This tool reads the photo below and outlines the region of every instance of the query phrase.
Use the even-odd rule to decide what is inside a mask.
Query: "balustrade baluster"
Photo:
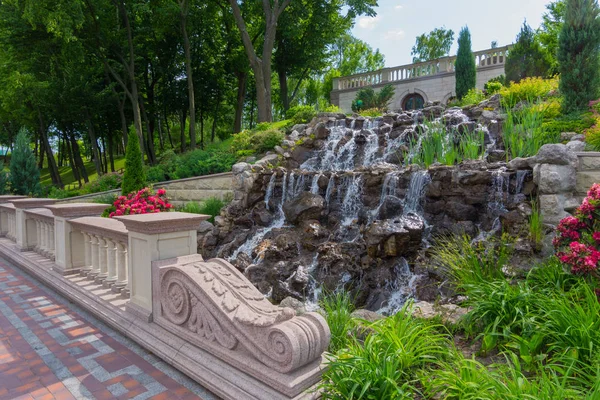
[[[37,220],[35,220],[36,238],[36,243],[34,247],[34,251],[39,252],[41,249],[41,245],[42,241],[41,237],[42,235],[41,222]]]
[[[95,235],[91,235],[91,269],[87,275],[89,279],[94,279],[98,275],[100,271],[99,262],[99,238]]]
[[[126,246],[123,243],[117,242],[117,255],[116,259],[117,263],[117,280],[115,284],[112,288],[113,292],[120,292],[127,286],[128,280],[127,250]]]
[[[99,253],[99,273],[96,277],[96,283],[101,283],[108,277],[107,256],[108,248],[107,241],[104,237],[99,237],[98,249]]]
[[[109,287],[116,282],[117,278],[117,251],[116,244],[113,240],[107,239],[107,277],[102,284],[106,287]]]

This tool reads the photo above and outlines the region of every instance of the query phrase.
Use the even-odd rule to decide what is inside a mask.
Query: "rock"
[[[534,181],[538,186],[539,194],[565,193],[574,191],[576,187],[577,175],[577,170],[571,165],[540,164],[539,168],[536,166],[539,171],[534,176]],[[575,155],[573,153],[569,152],[569,154]]]
[[[541,147],[536,156],[534,156],[535,163],[540,164],[569,165],[577,166],[577,156],[573,152],[569,150],[567,146],[562,144],[546,144]]]
[[[301,195],[294,199],[287,202],[283,205],[283,210],[287,220],[288,221],[295,224],[304,219],[319,219],[322,211],[323,211],[325,202],[322,196],[308,192],[303,192]]]
[[[274,149],[277,154],[283,155],[285,153],[284,149],[280,146],[275,146]]]
[[[477,126],[475,122],[470,121],[468,122],[463,122],[458,125],[457,128],[458,133],[462,135],[474,132]]]
[[[409,216],[393,219],[377,221],[372,224],[364,234],[364,238],[367,244],[367,248],[368,254],[372,257],[390,257],[403,256],[411,254],[418,248],[418,243],[420,243],[424,226],[423,220],[413,214]]]
[[[324,112],[319,112],[316,117],[319,118],[334,118],[337,120],[346,118],[346,115],[342,113]]]
[[[293,309],[296,313],[296,315],[301,315],[307,312],[303,302],[290,296],[289,296],[285,298],[280,302],[279,307],[287,307]]]
[[[577,134],[571,138],[571,141],[585,141],[585,135],[583,134]]]
[[[374,322],[385,318],[385,317],[373,311],[372,311],[365,309],[357,309],[350,314],[351,318],[363,320],[370,322]]]
[[[489,124],[494,122],[498,120],[500,117],[498,113],[494,111],[487,110],[483,110],[479,119],[479,122],[483,124]]]
[[[457,220],[464,221],[476,221],[478,217],[477,209],[474,206],[466,204],[463,202],[454,201],[450,201],[446,203],[446,211],[447,215]]]
[[[297,131],[295,132],[299,133],[305,130],[307,126],[307,124],[297,124],[292,127],[292,131]]]
[[[214,229],[214,225],[208,221],[202,221],[199,226],[197,230],[197,231],[199,234],[203,234],[209,232],[210,232]]]
[[[487,160],[490,163],[494,163],[507,160],[506,159],[506,152],[503,150],[493,150],[488,153]]]
[[[435,118],[439,118],[443,113],[444,111],[444,107],[440,106],[432,106],[434,105],[427,107],[422,109],[421,111],[424,117],[430,120]]]
[[[518,157],[509,161],[507,165],[509,169],[516,170],[532,169],[534,162],[535,161],[533,157],[523,158]]]
[[[316,139],[321,140],[322,140],[326,139],[329,135],[329,131],[326,127],[326,126],[323,122],[319,122],[314,128],[313,132],[314,132]]]
[[[232,172],[234,175],[243,173],[245,171],[250,171],[251,169],[251,165],[247,163],[243,162],[235,164],[232,167]]]
[[[584,152],[586,149],[586,143],[582,141],[575,140],[567,143],[566,146],[570,151],[575,152]]]
[[[466,315],[469,310],[453,304],[437,305],[424,301],[419,301],[412,306],[412,315],[418,318],[429,319],[441,317],[442,321],[454,324],[458,323],[459,319],[465,315]]]
[[[564,142],[565,141],[571,141],[573,137],[577,135],[577,133],[575,132],[562,132],[560,135],[560,140]]]
[[[273,166],[277,164],[279,160],[279,155],[277,154],[269,154],[271,155],[267,155],[258,161],[255,165],[259,165],[264,166],[269,165],[273,165]]]
[[[377,215],[378,219],[391,219],[402,215],[404,202],[396,196],[387,195],[382,202]]]

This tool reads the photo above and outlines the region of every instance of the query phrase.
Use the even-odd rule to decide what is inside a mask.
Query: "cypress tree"
[[[559,89],[563,97],[563,111],[567,113],[579,110],[585,109],[590,101],[597,97],[600,80],[599,60],[600,28],[598,20],[599,8],[596,0],[566,0],[565,20],[559,36],[558,53],[557,57],[559,65],[560,77]]]
[[[510,50],[505,62],[506,83],[514,82],[518,82],[527,77],[547,77],[551,64],[547,51],[543,50],[534,33],[530,26],[524,23],[516,39],[516,43]]]
[[[467,94],[469,90],[475,88],[476,84],[476,70],[475,59],[472,52],[471,45],[471,36],[468,27],[463,27],[459,33],[458,44],[458,51],[455,66],[456,88],[456,95],[458,99],[462,99]]]
[[[41,190],[40,177],[40,171],[37,167],[35,157],[30,147],[29,139],[26,130],[22,128],[17,135],[11,156],[10,165],[10,182],[12,190],[15,194],[24,195],[30,195],[34,196],[39,194]]]
[[[134,129],[129,129],[128,140],[126,148],[125,170],[122,185],[122,194],[127,195],[132,192],[136,192],[146,187],[146,178],[143,166],[142,154],[140,148],[139,139]]]

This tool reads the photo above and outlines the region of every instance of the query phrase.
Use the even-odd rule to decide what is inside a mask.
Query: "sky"
[[[455,32],[455,41],[450,53],[455,56],[457,48],[456,40],[461,27],[467,25],[471,33],[473,51],[488,49],[494,40],[501,46],[513,43],[525,19],[534,30],[539,27],[546,5],[551,0],[378,0],[377,17],[359,17],[353,29],[353,35],[364,41],[384,54],[386,67],[391,67],[412,63],[411,51],[417,36],[442,26]]]

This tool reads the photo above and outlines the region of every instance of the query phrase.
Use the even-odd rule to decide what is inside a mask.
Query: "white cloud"
[[[371,30],[375,28],[382,18],[379,16],[372,17],[368,17],[364,16],[366,17],[360,17],[358,20],[358,26],[363,29],[366,29]]]
[[[396,5],[395,8],[396,10],[400,10],[404,7],[401,5]]]
[[[401,40],[405,38],[405,32],[402,30],[388,30],[384,35],[384,39],[389,40]]]

